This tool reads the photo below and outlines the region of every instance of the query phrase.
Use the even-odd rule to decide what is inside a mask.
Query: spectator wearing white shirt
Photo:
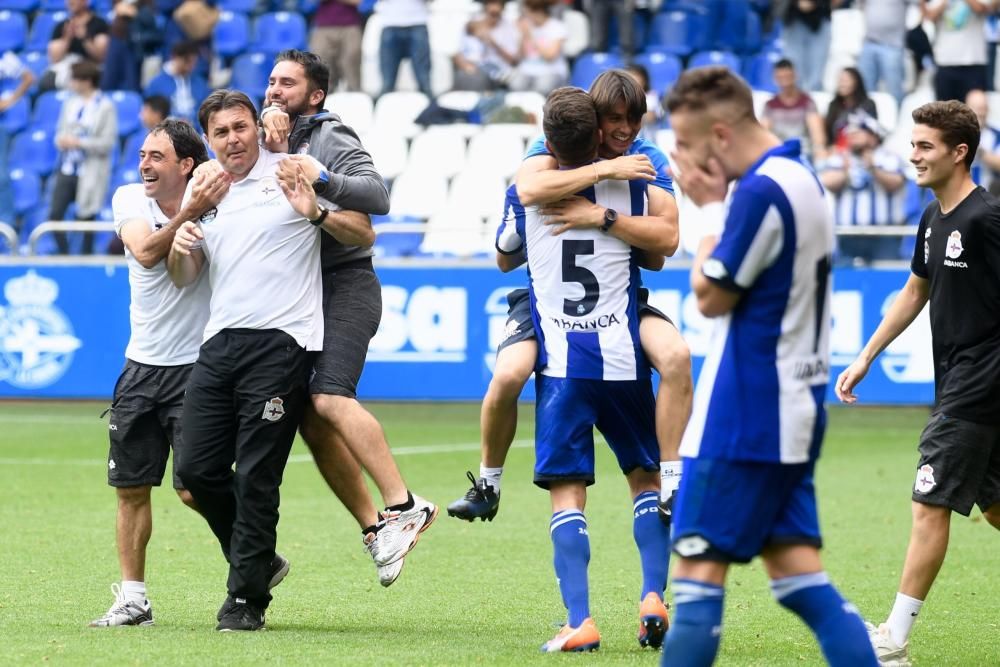
[[[919,0],[923,18],[935,23],[936,32],[933,45],[934,57],[937,68],[934,79],[935,96],[937,100],[964,100],[970,90],[987,88],[987,59],[985,32],[986,16],[997,9],[997,0]]]
[[[488,91],[505,85],[518,62],[518,55],[520,48],[520,33],[517,26],[503,15],[505,0],[484,0],[482,14],[477,16],[466,25],[459,52],[453,56],[454,72],[454,89],[461,90]]]
[[[512,90],[533,90],[545,95],[567,82],[569,74],[569,67],[562,49],[569,33],[565,23],[551,15],[551,0],[523,0],[523,14],[518,23],[521,34],[520,61],[511,79],[510,86]]]
[[[851,115],[845,130],[846,150],[831,154],[818,165],[822,185],[834,195],[834,223],[840,227],[888,225],[900,225],[905,223],[905,166],[902,158],[881,146],[881,130],[875,120],[863,112]],[[900,241],[898,237],[863,237],[846,235],[838,238],[840,260],[860,264],[878,260],[899,258]]]
[[[990,126],[987,121],[989,109],[987,96],[982,90],[973,90],[967,96],[965,102],[976,115],[980,125],[981,133],[980,141],[977,153],[971,169],[971,175],[975,183],[985,188],[993,194],[1000,190],[1000,130]]]

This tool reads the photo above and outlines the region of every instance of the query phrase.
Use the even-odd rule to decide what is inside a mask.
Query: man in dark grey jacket
[[[381,425],[356,399],[356,390],[367,353],[368,343],[377,331],[381,317],[381,287],[372,265],[374,232],[369,221],[362,225],[357,219],[338,216],[336,210],[353,210],[371,214],[385,214],[390,206],[384,182],[355,132],[335,114],[323,110],[329,70],[315,54],[291,49],[277,55],[269,80],[262,122],[268,149],[293,154],[282,165],[279,176],[294,182],[296,169],[302,169],[335,223],[333,233],[323,234],[321,256],[325,321],[324,345],[311,382],[312,406],[303,420],[301,431],[325,480],[362,527],[364,545],[375,561],[382,586],[393,584],[418,536],[435,519],[438,509],[434,504],[410,493],[393,459]],[[362,466],[372,476],[387,508],[378,512],[361,473]],[[305,153],[327,167],[320,172]]]

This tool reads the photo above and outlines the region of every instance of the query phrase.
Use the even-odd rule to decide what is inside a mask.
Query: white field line
[[[78,466],[105,466],[107,462],[103,459],[68,459],[37,457],[0,457],[0,466],[9,465]],[[444,454],[459,452],[476,451],[480,450],[480,443],[462,443],[401,447],[392,448],[391,453],[395,456]],[[310,463],[314,460],[308,454],[297,454],[289,457],[289,463]],[[527,448],[533,446],[533,440],[518,439],[513,442],[512,448]]]

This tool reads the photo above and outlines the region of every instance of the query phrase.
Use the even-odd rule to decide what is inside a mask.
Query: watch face
[[[612,209],[607,209],[605,213],[605,220],[608,224],[616,222],[618,215],[616,210]]]

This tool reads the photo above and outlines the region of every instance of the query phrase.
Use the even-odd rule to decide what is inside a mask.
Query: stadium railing
[[[46,221],[38,225],[30,234],[27,243],[29,256],[37,255],[37,249],[40,238],[46,234],[58,232],[114,232],[114,223],[110,222],[88,221]]]
[[[18,248],[18,235],[16,230],[10,225],[6,223],[0,222],[0,236],[4,237],[6,241],[6,246],[10,255],[16,255]]]

